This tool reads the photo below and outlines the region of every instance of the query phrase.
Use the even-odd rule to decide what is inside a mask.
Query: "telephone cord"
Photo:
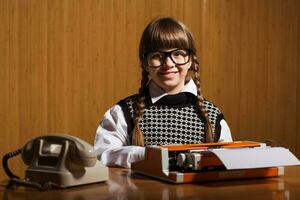
[[[42,184],[25,179],[24,180],[19,178],[19,177],[12,173],[13,172],[9,169],[8,162],[9,159],[18,155],[22,153],[22,149],[18,149],[18,150],[5,154],[2,159],[2,165],[4,170],[6,174],[9,178],[9,184],[8,182],[7,188],[10,188],[14,186],[25,186],[38,189],[43,191],[54,188],[64,188],[64,186],[56,184],[52,182],[47,182],[43,184]]]
[[[52,182],[47,182],[43,184],[42,184],[35,182],[30,181],[25,179],[26,180],[22,180],[17,178],[11,178],[8,183],[7,188],[11,188],[17,186],[23,186],[37,189],[43,191],[45,191],[51,189],[61,189],[66,187],[57,184]]]
[[[8,153],[3,156],[2,161],[2,165],[5,172],[9,178],[14,178],[19,179],[19,177],[12,173],[8,166],[8,161],[9,159],[22,153],[22,149],[18,149],[18,150],[11,152]]]

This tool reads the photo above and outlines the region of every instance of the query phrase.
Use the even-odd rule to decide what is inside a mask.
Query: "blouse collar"
[[[149,90],[151,98],[152,103],[154,103],[156,102],[163,97],[169,94],[167,93],[153,82],[154,81],[150,81],[149,86]],[[184,86],[184,87],[180,93],[184,92],[191,93],[196,96],[197,96],[197,87],[194,82],[191,78],[187,78],[186,83]]]

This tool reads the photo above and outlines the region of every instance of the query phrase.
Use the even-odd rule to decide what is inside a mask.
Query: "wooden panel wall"
[[[296,123],[300,120],[300,64],[299,59],[300,49],[300,4],[298,0],[146,0],[29,0],[25,1],[13,0],[0,0],[0,135],[1,157],[7,152],[17,149],[30,139],[41,134],[52,132],[70,133],[93,143],[95,130],[104,112],[121,98],[136,92],[139,85],[139,73],[137,51],[140,36],[145,26],[151,19],[161,16],[172,16],[184,22],[192,31],[197,41],[201,63],[202,86],[206,98],[211,100],[222,109],[231,128],[233,136],[236,140],[244,139],[261,141],[272,139],[289,148],[300,157],[300,125]],[[19,175],[24,169],[20,159],[11,160],[12,169]],[[5,177],[1,167],[0,178]]]

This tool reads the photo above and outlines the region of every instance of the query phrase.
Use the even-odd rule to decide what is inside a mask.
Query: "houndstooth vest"
[[[205,120],[196,103],[196,98],[193,94],[184,92],[178,94],[165,96],[153,104],[149,95],[146,98],[146,106],[140,124],[141,131],[143,132],[145,140],[145,146],[150,145],[177,144],[182,144],[201,143],[205,142],[204,124]],[[208,112],[209,120],[211,124],[215,142],[220,138],[220,122],[223,118],[223,115],[218,108],[209,101],[205,100],[204,103],[206,111]],[[121,100],[118,104],[122,107],[128,127],[128,131],[131,142],[134,123],[134,108],[137,95],[134,95]]]

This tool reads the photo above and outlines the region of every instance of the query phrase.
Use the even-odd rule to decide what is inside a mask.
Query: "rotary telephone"
[[[8,186],[16,185],[20,185],[38,188],[41,190],[46,190],[52,188],[63,188],[92,183],[106,181],[108,178],[108,168],[103,165],[97,158],[94,148],[86,142],[76,137],[65,134],[51,134],[37,137],[29,141],[21,148],[13,152],[8,153],[2,158],[3,169],[10,179]],[[25,178],[22,180],[11,172],[8,166],[8,160],[13,157],[20,154],[23,161],[27,166],[25,173]]]

